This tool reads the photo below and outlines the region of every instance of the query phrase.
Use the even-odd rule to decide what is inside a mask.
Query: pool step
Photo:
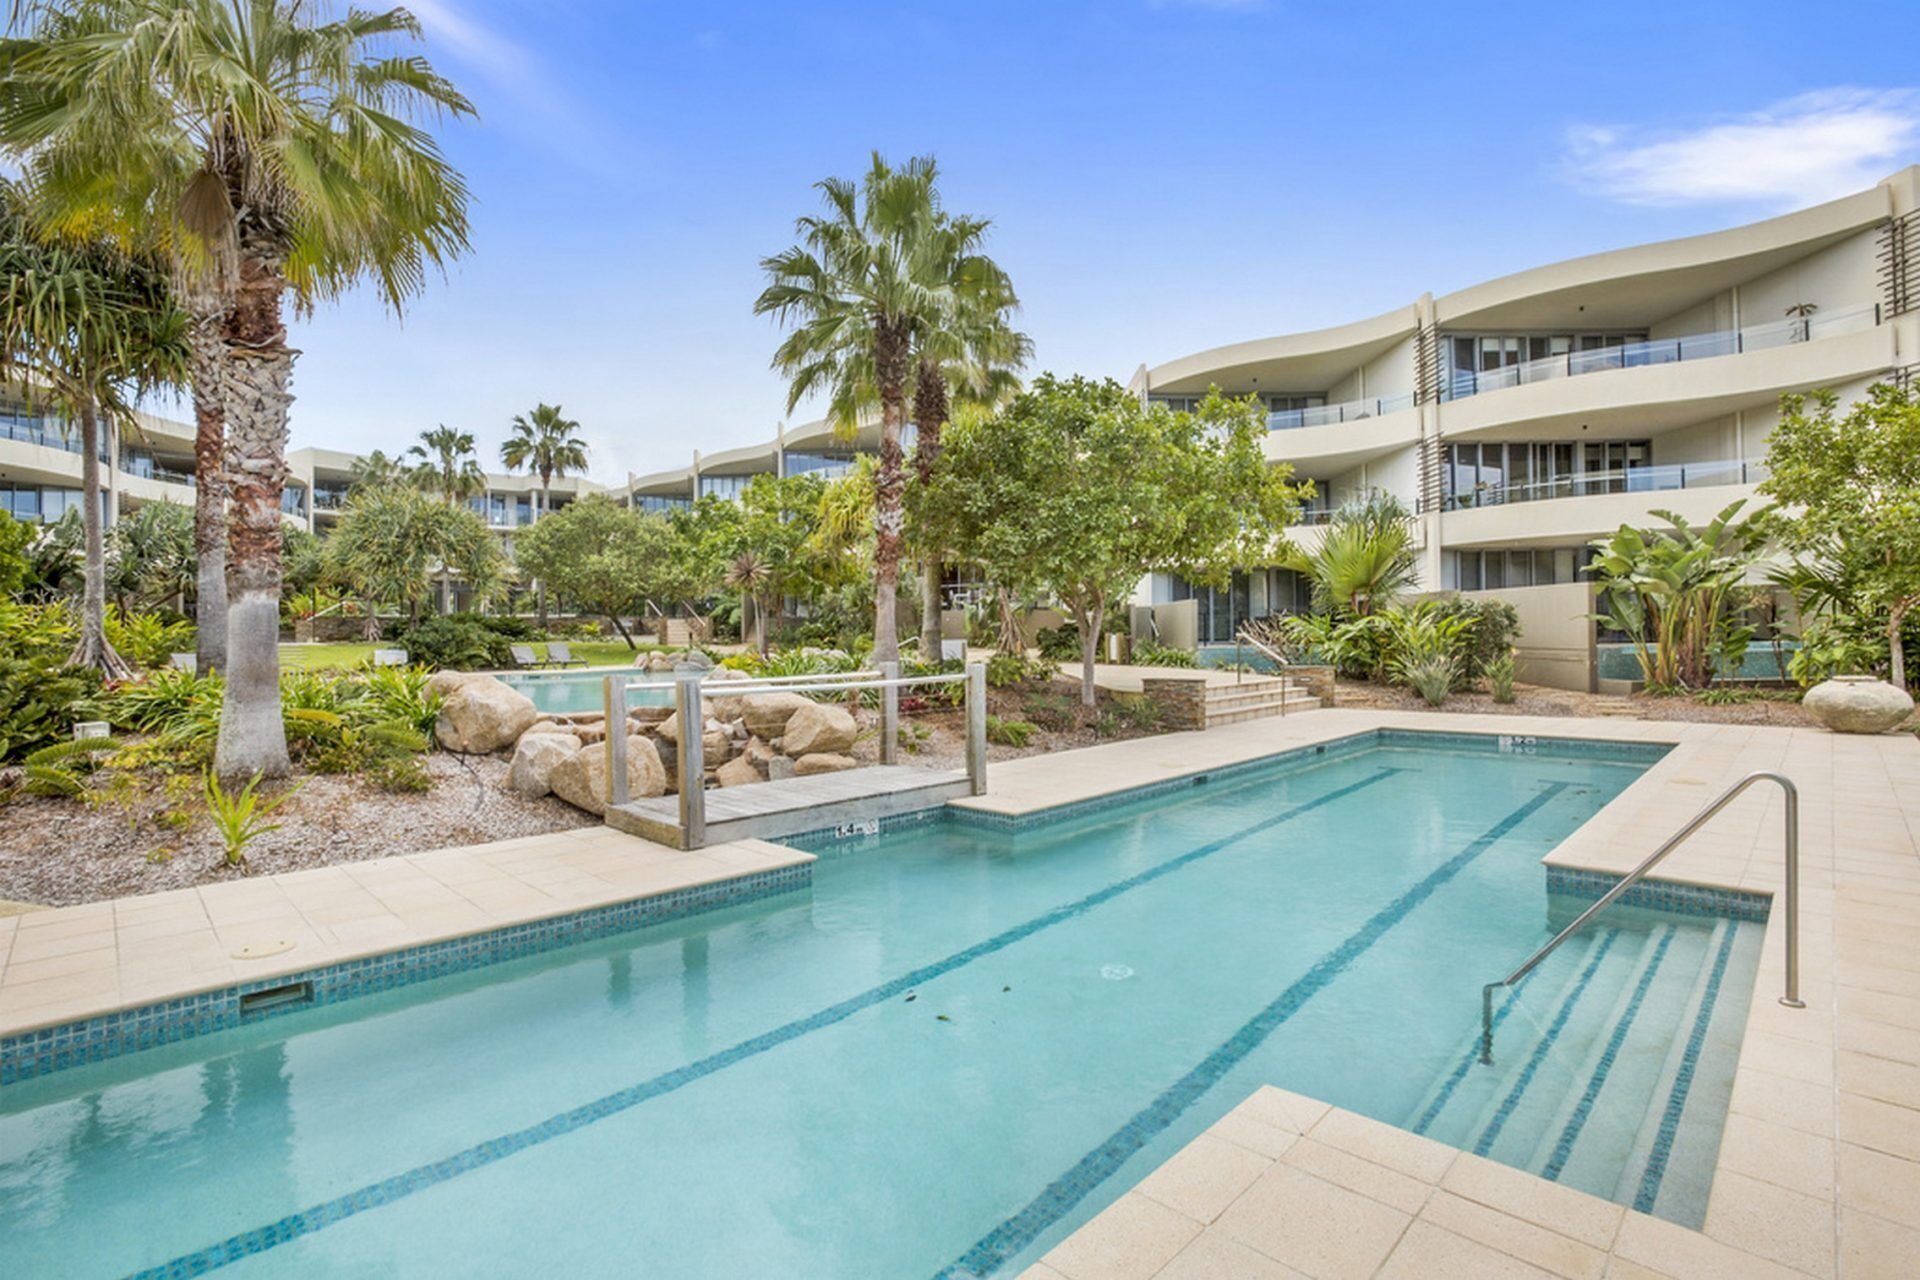
[[[1680,1113],[1721,1113],[1742,1024],[1738,1018],[1712,1018],[1712,1002],[1739,926],[1722,920],[1709,928],[1665,923],[1594,929],[1565,945],[1508,996],[1497,997],[1493,1065],[1478,1062],[1479,1026],[1403,1122],[1405,1127],[1451,1145],[1626,1204],[1676,1198],[1703,1206],[1714,1153],[1698,1142],[1677,1151],[1674,1139]],[[1703,1049],[1717,1054],[1710,1070],[1700,1068]]]
[[[1206,723],[1209,727],[1262,717],[1316,709],[1320,704],[1319,700],[1306,692],[1300,683],[1289,677],[1245,677],[1232,684],[1210,685],[1205,692]]]

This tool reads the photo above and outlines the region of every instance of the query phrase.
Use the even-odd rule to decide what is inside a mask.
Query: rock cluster
[[[514,751],[507,785],[528,796],[555,795],[593,814],[604,814],[609,793],[605,741],[608,730],[603,713],[541,716],[527,697],[492,677],[440,672],[431,686],[446,698],[435,730],[443,746],[460,751]],[[774,778],[814,775],[857,767],[851,751],[859,731],[856,719],[846,708],[787,693],[724,693],[726,683],[745,677],[720,667],[703,679],[705,722],[700,728],[703,786],[735,787]],[[683,729],[676,711],[650,706],[631,709],[626,727],[629,794],[638,800],[678,791],[677,749]]]

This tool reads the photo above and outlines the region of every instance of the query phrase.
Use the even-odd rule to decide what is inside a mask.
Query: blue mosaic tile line
[[[342,963],[267,978],[0,1039],[0,1086],[129,1053],[485,966],[806,888],[811,884],[812,864],[801,864]],[[311,998],[266,1009],[242,1011],[243,996],[300,982],[311,985]]]
[[[1661,937],[1651,962],[1644,968],[1620,1020],[1611,1031],[1600,1060],[1588,1081],[1568,1121],[1556,1139],[1555,1145],[1540,1175],[1550,1181],[1558,1181],[1616,1061],[1647,994],[1677,932],[1677,927],[1669,926]]]
[[[905,994],[963,966],[1003,950],[1047,928],[1078,917],[1111,900],[1249,838],[1385,780],[1402,770],[1386,767],[1366,777],[1313,798],[1033,918],[942,959],[917,968],[838,1003],[666,1073],[642,1081],[518,1131],[482,1142],[438,1161],[423,1165],[137,1273],[136,1280],[199,1275],[322,1229],[344,1219],[403,1198],[630,1109],[810,1033],[837,1024],[862,1011]]]
[[[1593,952],[1575,987],[1556,1013],[1546,1032],[1535,1045],[1514,1083],[1475,1143],[1474,1154],[1487,1156],[1548,1055],[1620,934],[1620,930],[1610,930]]]
[[[1194,1067],[1050,1185],[1016,1215],[1008,1218],[936,1275],[941,1280],[957,1280],[994,1274],[1094,1191],[1257,1048],[1277,1029],[1449,880],[1566,789],[1567,784],[1554,781],[1376,913]]]
[[[1704,1044],[1722,982],[1728,966],[1738,931],[1729,927],[1725,931],[1710,974],[1707,990],[1690,1032],[1673,1087],[1663,1111],[1653,1147],[1633,1204],[1635,1211],[1651,1214],[1656,1203]]]
[[[1439,1116],[1479,1059],[1481,1050],[1480,1033],[1476,1027],[1473,1038],[1441,1088],[1414,1125],[1412,1132],[1424,1135]],[[1511,988],[1508,999],[1496,1010],[1491,1021],[1491,1028],[1496,1033],[1517,1004],[1521,995],[1542,970],[1534,969]]]
[[[1644,907],[1668,913],[1695,916],[1724,917],[1765,923],[1772,904],[1772,895],[1647,878],[1637,883],[1616,901],[1623,905]],[[1547,892],[1585,899],[1597,899],[1617,885],[1622,877],[1611,873],[1551,866],[1547,868]]]

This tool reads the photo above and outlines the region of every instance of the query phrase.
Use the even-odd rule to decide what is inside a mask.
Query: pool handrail
[[[1483,986],[1482,999],[1481,1064],[1492,1064],[1493,1020],[1493,992],[1519,982],[1559,946],[1642,879],[1657,864],[1757,781],[1777,782],[1784,794],[1785,922],[1785,991],[1779,1002],[1788,1008],[1805,1008],[1799,997],[1798,966],[1798,914],[1799,828],[1797,787],[1786,775],[1772,771],[1757,771],[1744,777],[1714,799],[1663,844],[1505,978]]]

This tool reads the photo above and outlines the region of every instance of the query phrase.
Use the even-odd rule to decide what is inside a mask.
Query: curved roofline
[[[1439,296],[1434,301],[1436,323],[1447,324],[1500,305],[1598,283],[1694,267],[1704,267],[1805,245],[1810,252],[1821,243],[1879,223],[1892,213],[1891,179],[1874,187],[1818,205],[1731,228],[1584,255],[1518,271]]]
[[[1416,304],[1409,304],[1363,320],[1332,327],[1247,341],[1208,349],[1147,369],[1148,389],[1236,366],[1308,356],[1323,356],[1388,344],[1417,332]]]

